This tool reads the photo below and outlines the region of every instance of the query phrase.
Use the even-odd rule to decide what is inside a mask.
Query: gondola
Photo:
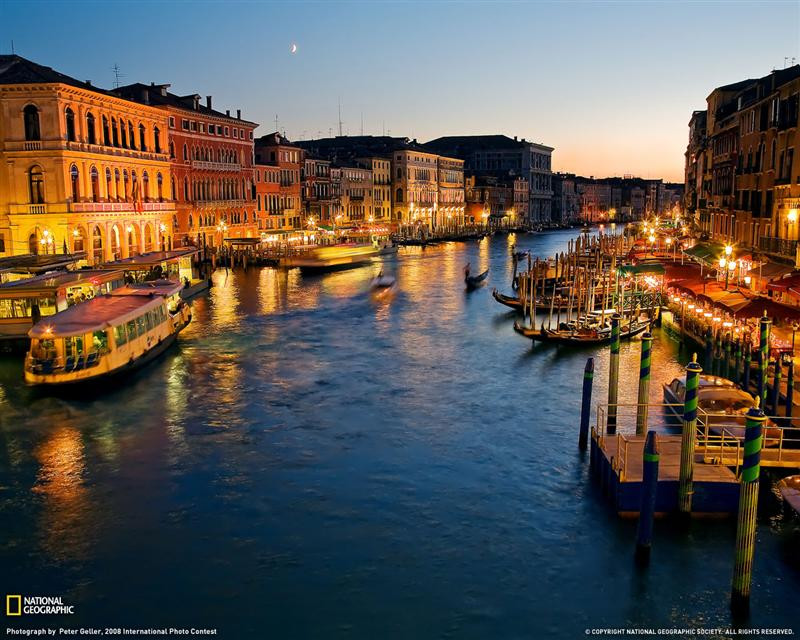
[[[538,330],[534,328],[525,327],[515,321],[514,330],[525,337],[535,340],[570,346],[590,346],[607,344],[611,343],[611,331],[609,326],[602,329],[554,330],[542,328]],[[620,339],[629,339],[646,331],[650,325],[649,320],[641,321],[636,320],[620,328]]]
[[[505,295],[499,292],[495,287],[492,291],[493,297],[500,303],[510,308],[518,311],[522,311],[524,306],[522,301],[518,298],[510,296]]]
[[[529,255],[529,251],[525,250],[527,251],[524,251],[514,252],[514,259],[518,262],[522,260],[528,255]]]
[[[469,273],[470,273],[469,264],[465,269],[465,276],[464,280],[466,285],[468,289],[472,289],[477,287],[488,277],[489,271],[488,269],[481,273],[475,276],[470,276]]]

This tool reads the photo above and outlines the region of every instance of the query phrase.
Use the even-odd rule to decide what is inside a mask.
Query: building
[[[341,216],[337,223],[342,226],[359,226],[374,219],[373,208],[373,177],[371,169],[366,169],[362,167],[341,167],[340,210]]]
[[[255,163],[254,168],[254,174],[256,198],[256,215],[263,229],[262,233],[279,230],[284,228],[283,208],[281,202],[281,177],[280,169],[276,166]]]
[[[427,225],[429,229],[435,229],[440,221],[438,211],[438,155],[415,148],[407,148],[394,151],[392,155],[393,174],[393,218],[401,224]]]
[[[308,154],[305,154],[301,176],[303,209],[305,217],[315,223],[330,224],[333,219],[333,210],[334,206],[331,188],[331,161]]]
[[[269,167],[278,169],[279,182],[278,205],[277,210],[269,210],[265,222],[265,228],[273,230],[281,229],[286,230],[294,230],[304,228],[305,223],[302,219],[302,196],[301,171],[304,165],[304,150],[291,142],[277,131],[259,138],[255,142],[255,160],[257,165],[261,165],[262,170]]]
[[[580,197],[577,191],[575,176],[570,174],[560,173],[554,173],[552,177],[553,193],[553,197],[552,204],[553,210],[552,219],[561,222],[571,222],[579,219],[581,214]]]
[[[468,174],[465,181],[466,213],[466,220],[468,224],[487,224],[494,227],[501,226],[504,220],[510,220],[514,205],[514,181],[503,180],[495,176],[480,174]]]
[[[357,161],[358,166],[368,169],[371,173],[373,181],[372,192],[372,216],[375,223],[390,224],[392,217],[392,204],[391,200],[392,182],[391,159],[386,157],[373,156],[360,158]]]
[[[171,184],[168,150],[168,113],[157,107],[130,100],[16,55],[0,55],[0,153],[3,169],[0,173],[0,256],[34,253],[86,252],[88,262],[93,264],[172,246],[176,213]]]
[[[423,145],[427,151],[464,160],[464,169],[474,175],[499,176],[510,175],[525,178],[529,185],[528,221],[532,223],[550,222],[552,218],[552,176],[551,159],[553,148],[544,145],[502,135],[476,135],[472,136],[450,136],[438,138]]]
[[[218,246],[225,237],[236,238],[257,237],[260,229],[253,189],[253,136],[257,124],[241,119],[241,111],[237,110],[235,118],[228,110],[224,113],[213,109],[211,96],[206,97],[205,104],[201,103],[201,96],[195,94],[180,96],[170,93],[168,84],[136,84],[117,88],[114,92],[140,103],[155,106],[167,113],[169,120],[168,132],[172,185],[177,213],[173,226],[177,243],[201,246]]]
[[[689,140],[685,157],[685,185],[687,210],[704,232],[715,240],[742,244],[769,256],[791,262],[798,261],[798,211],[800,207],[800,162],[794,152],[800,115],[800,65],[795,65],[756,79],[749,79],[715,88],[706,99],[706,110],[693,112],[689,125]]]
[[[465,210],[465,196],[464,161],[460,159],[437,156],[437,177],[438,183],[437,206],[438,215],[436,220],[436,224],[456,225],[460,226],[464,224]]]

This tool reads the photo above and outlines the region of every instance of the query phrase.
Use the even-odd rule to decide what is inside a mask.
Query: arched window
[[[129,178],[127,170],[123,170],[123,184],[124,188],[123,193],[123,199],[128,202],[130,193],[129,186]]]
[[[135,141],[134,126],[132,122],[128,121],[128,130],[129,134],[130,146],[132,149],[136,149]]]
[[[145,151],[147,150],[146,139],[146,135],[145,126],[142,124],[139,125],[139,130],[140,150]]]
[[[152,230],[150,224],[147,224],[145,227],[144,237],[145,243],[145,252],[149,252],[152,251],[153,245]]]
[[[111,202],[112,196],[112,176],[110,168],[106,168],[105,172],[106,186],[106,200]]]
[[[396,202],[402,203],[403,201],[403,192],[402,188],[398,188],[396,191]]]
[[[93,251],[95,258],[102,259],[103,239],[101,230],[99,226],[95,226],[93,231],[92,238],[92,245]]]
[[[30,234],[29,239],[29,253],[34,255],[38,255],[39,251],[39,247],[38,236],[36,232]]]
[[[90,172],[91,198],[93,202],[98,202],[99,198],[99,176],[96,167],[92,166]]]
[[[175,181],[174,177],[171,177],[171,190],[169,199],[173,200],[177,199],[177,194],[175,186]]]
[[[157,175],[157,194],[158,202],[164,202],[163,193],[163,178],[160,172]]]
[[[127,229],[127,241],[128,251],[131,256],[138,254],[138,246],[136,242],[136,237],[135,228],[133,224],[128,224]]]
[[[81,252],[85,251],[85,240],[83,232],[81,228],[75,228],[72,233],[72,240],[73,252]]]
[[[126,128],[125,121],[120,120],[120,128],[121,146],[124,148],[128,148],[128,136]],[[113,252],[113,245],[112,250]]]
[[[119,134],[118,127],[116,119],[112,117],[111,121],[112,145],[118,147],[119,145]]]
[[[91,112],[87,112],[86,118],[87,138],[87,142],[90,144],[96,144],[96,137],[95,120],[94,116]]]
[[[76,141],[75,118],[73,110],[68,106],[65,111],[66,127],[66,140],[72,142]]]
[[[78,202],[80,193],[79,188],[79,172],[77,167],[74,163],[70,168],[70,173],[71,195],[73,202]]]
[[[45,202],[44,191],[44,182],[41,167],[37,166],[33,166],[29,172],[29,192],[31,204],[42,204]]]
[[[188,228],[190,231],[193,227],[193,217],[191,213],[190,213],[188,217]]]
[[[149,176],[147,171],[144,171],[142,178],[142,202],[150,202],[150,193]]]
[[[174,143],[170,140],[169,147],[169,155],[170,159],[175,159],[175,150]]]
[[[116,200],[120,202],[121,196],[120,172],[119,169],[115,169],[114,174],[115,188]]]
[[[153,133],[154,135],[154,147],[155,153],[161,153],[160,132],[159,127],[154,127]]]
[[[183,147],[183,159],[184,163],[188,162],[189,158],[188,153],[188,148],[186,144],[184,144]]]
[[[110,146],[111,142],[110,136],[109,123],[107,116],[103,115],[102,118],[103,142],[104,146]]]
[[[184,201],[189,201],[189,182],[187,177],[184,178],[183,197]]]
[[[23,114],[25,134],[25,141],[37,141],[41,139],[39,117],[39,111],[37,107],[33,105],[28,105],[23,109]]]

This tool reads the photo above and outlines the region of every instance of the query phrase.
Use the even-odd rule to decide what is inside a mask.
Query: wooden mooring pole
[[[766,408],[767,371],[769,360],[769,342],[771,321],[766,315],[766,309],[763,316],[760,320],[760,370],[761,372],[759,384],[759,391],[761,406]]]
[[[760,454],[762,446],[762,430],[766,417],[759,407],[759,400],[756,398],[756,405],[747,413],[744,443],[744,455],[742,464],[740,494],[738,512],[734,564],[731,597],[731,607],[735,613],[744,613],[748,610],[751,588],[753,563],[755,547],[756,521],[758,501],[760,466]]]
[[[594,363],[594,358],[591,357],[587,359],[584,371],[582,397],[579,439],[579,449],[582,451],[586,450],[588,441],[590,415],[591,411],[591,400],[593,383]]]
[[[699,378],[703,368],[696,362],[696,353],[686,368],[686,376],[683,423],[679,474],[678,501],[679,512],[683,514],[690,514],[692,505],[694,453],[695,449]]]

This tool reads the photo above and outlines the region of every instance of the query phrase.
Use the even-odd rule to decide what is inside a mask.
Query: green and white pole
[[[760,321],[760,377],[759,384],[760,406],[765,408],[767,399],[767,378],[769,362],[769,339],[770,335],[771,321],[766,315],[766,310]]]
[[[767,419],[759,407],[759,399],[746,416],[746,421],[737,524],[735,554],[731,598],[731,607],[736,612],[743,612],[748,609],[752,578],[752,567],[754,557],[760,469],[760,458],[763,436],[763,425]]]
[[[612,316],[611,325],[611,343],[609,367],[608,407],[607,430],[608,434],[616,434],[618,394],[619,368],[620,340],[620,315],[616,313]]]
[[[684,403],[684,411],[681,446],[681,452],[679,473],[678,502],[679,511],[684,514],[691,514],[693,487],[693,472],[696,432],[699,381],[699,377],[702,372],[702,368],[696,361],[697,357],[694,353],[693,360],[686,366],[686,377]]]
[[[652,341],[652,335],[647,331],[642,337],[639,383],[637,405],[637,414],[636,431],[637,435],[642,435],[646,433],[648,420],[648,410]]]

